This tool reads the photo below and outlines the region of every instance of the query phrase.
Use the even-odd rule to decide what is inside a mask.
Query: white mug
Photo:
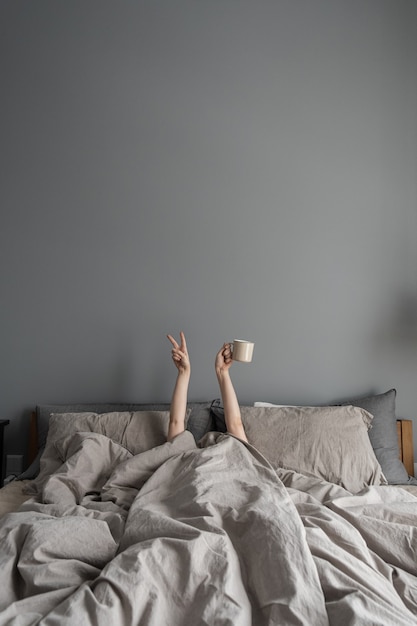
[[[254,348],[254,343],[244,340],[234,340],[232,343],[232,360],[236,361],[248,363],[252,361],[253,350]]]

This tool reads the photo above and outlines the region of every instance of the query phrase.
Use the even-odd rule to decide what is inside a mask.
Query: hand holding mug
[[[228,371],[232,364],[232,358],[231,343],[224,343],[219,351],[216,356],[215,365],[215,369],[218,374],[223,372]]]

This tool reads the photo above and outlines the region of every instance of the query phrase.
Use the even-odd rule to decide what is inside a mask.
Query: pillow
[[[352,399],[341,403],[342,407],[348,404],[360,407],[364,409],[373,415],[372,427],[369,432],[369,437],[376,456],[382,468],[382,470],[389,484],[404,484],[408,482],[408,474],[403,464],[399,458],[395,405],[396,397],[396,390],[392,389],[384,393],[361,398]]]
[[[104,403],[97,404],[40,405],[36,406],[36,416],[38,432],[38,453],[36,458],[26,470],[19,476],[19,480],[28,479],[34,479],[38,474],[40,470],[40,459],[44,450],[48,434],[50,415],[53,413],[84,413],[86,412],[98,414],[131,411],[170,411],[170,403],[160,403],[136,404],[122,403],[118,404]],[[212,416],[210,412],[210,402],[193,402],[188,404],[190,411],[190,415],[187,424],[187,428],[193,435],[196,441],[200,440],[206,432],[213,430]]]
[[[373,449],[382,469],[383,473],[389,484],[406,484],[410,482],[407,471],[399,458],[398,440],[397,435],[395,402],[396,400],[396,390],[392,389],[384,393],[360,398],[351,399],[340,403],[337,406],[343,406],[350,405],[357,406],[366,410],[373,416],[372,426],[368,433]],[[260,402],[256,402],[255,406],[279,406],[266,403]]]
[[[59,468],[62,463],[56,445],[57,441],[80,432],[95,432],[106,436],[116,443],[120,444],[134,455],[152,448],[166,442],[169,422],[169,411],[145,411],[129,412],[125,411],[100,414],[91,412],[73,413],[51,413],[49,421],[49,427],[45,449],[40,459],[40,471],[31,488],[37,493],[47,477]],[[187,410],[186,424],[189,416],[190,410]]]
[[[280,405],[272,403],[257,401],[259,402],[254,402],[254,405],[252,406],[259,407],[278,407],[293,406],[297,406],[295,405]]]
[[[386,482],[369,440],[368,429],[373,417],[361,408],[349,406],[313,407],[257,407],[241,406],[242,419],[249,442],[257,448],[269,461],[273,467],[289,469],[308,476],[313,476],[341,486],[355,494],[368,485],[379,485]],[[219,406],[212,409],[219,414]]]

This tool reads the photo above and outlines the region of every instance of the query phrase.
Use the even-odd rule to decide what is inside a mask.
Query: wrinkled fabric
[[[417,624],[417,577],[416,566],[417,498],[397,488],[371,487],[354,496],[342,488],[292,472],[273,469],[257,450],[228,435],[208,435],[198,449],[187,431],[169,442],[135,456],[102,434],[80,433],[57,443],[63,465],[44,483],[41,495],[24,503],[19,510],[0,519],[0,624],[76,625],[83,623],[102,625],[127,624],[161,625],[212,624],[236,626],[382,624],[396,626]]]

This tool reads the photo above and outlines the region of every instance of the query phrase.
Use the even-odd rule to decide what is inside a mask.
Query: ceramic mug
[[[254,343],[244,340],[234,340],[232,343],[232,360],[236,361],[248,363],[252,361],[253,351],[254,347]]]

